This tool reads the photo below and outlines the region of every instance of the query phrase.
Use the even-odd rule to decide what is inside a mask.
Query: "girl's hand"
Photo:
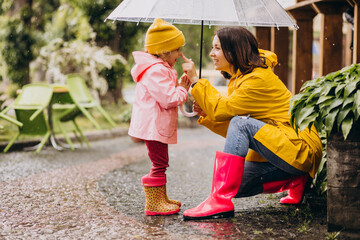
[[[201,108],[196,101],[193,101],[193,112],[197,112],[198,113],[197,115],[199,116],[206,117],[207,115]]]
[[[191,83],[187,75],[184,74],[181,78],[181,80],[179,84],[179,86],[182,86],[183,87],[188,91],[190,87]]]
[[[182,52],[181,54],[180,54],[185,63],[182,64],[182,67],[184,72],[189,78],[191,82],[192,83],[193,83],[197,82],[199,78],[198,77],[196,71],[194,62],[190,59],[186,58],[183,54]]]

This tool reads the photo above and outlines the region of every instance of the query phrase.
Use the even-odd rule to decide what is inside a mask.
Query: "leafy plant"
[[[302,86],[301,91],[291,99],[290,108],[292,126],[298,131],[302,131],[307,127],[315,127],[319,133],[323,144],[323,156],[321,162],[310,189],[310,195],[314,197],[319,197],[321,202],[326,198],[327,184],[327,173],[326,160],[327,156],[326,149],[326,135],[335,132],[341,132],[345,140],[346,139],[354,123],[359,120],[360,112],[360,64],[353,64],[335,72],[330,73],[326,75],[313,80],[308,81]]]
[[[354,64],[337,71],[313,80],[308,81],[301,87],[301,92],[293,97],[290,104],[291,119],[291,123],[295,129],[301,131],[308,127],[315,126],[319,133],[324,129],[327,134],[329,134],[333,131],[341,131],[345,139],[346,139],[354,123],[359,119],[360,113],[360,64]]]
[[[306,198],[310,205],[314,206],[315,207],[326,207],[327,191],[327,162],[326,141],[326,136],[325,131],[323,131],[319,133],[322,142],[323,150],[322,158],[317,171],[310,187],[309,192],[305,193]],[[317,209],[320,210],[322,209]]]

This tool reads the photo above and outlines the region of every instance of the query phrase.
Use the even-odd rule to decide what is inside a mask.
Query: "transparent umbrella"
[[[190,24],[221,25],[262,26],[271,27],[269,26],[280,27],[293,27],[297,28],[297,25],[276,0],[124,0],[106,19],[125,21],[142,22],[153,22],[154,18],[161,18],[169,22],[176,24]]]
[[[152,22],[156,18],[160,18],[168,22],[175,24],[187,24],[202,25],[203,30],[203,25],[223,25],[230,26],[234,25],[247,26],[280,27],[294,27],[295,29],[299,28],[293,20],[276,0],[124,0],[105,20],[138,22]],[[199,74],[201,78],[202,52],[202,30],[201,32],[200,57],[200,67]]]
[[[199,77],[201,77],[202,59],[203,27],[204,25],[249,26],[274,27],[292,27],[296,29],[299,28],[293,20],[276,0],[124,0],[105,20],[138,22],[152,22],[156,18],[160,18],[168,22],[175,24],[186,24],[201,25],[200,59],[199,70]]]

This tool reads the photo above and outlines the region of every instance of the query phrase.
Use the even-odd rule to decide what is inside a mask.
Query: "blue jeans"
[[[255,195],[263,192],[263,183],[288,179],[297,176],[306,174],[306,173],[295,168],[269,150],[262,144],[253,137],[266,123],[252,118],[239,116],[236,116],[231,119],[227,133],[224,149],[224,152],[227,153],[243,157],[247,155],[249,148],[263,156],[269,162],[251,162],[245,161],[245,165],[242,179],[238,179],[241,181],[241,185],[237,194],[235,197],[243,197]]]

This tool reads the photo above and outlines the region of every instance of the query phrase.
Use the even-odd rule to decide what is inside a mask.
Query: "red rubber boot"
[[[218,151],[216,153],[213,176],[212,190],[210,196],[204,201],[196,207],[183,212],[184,220],[193,220],[213,218],[217,218],[234,217],[234,206],[231,200],[236,194],[240,186],[244,168],[244,158],[242,157]]]
[[[282,192],[288,190],[288,196],[284,197],[280,199],[280,203],[285,204],[298,204],[302,201],[306,184],[308,180],[308,174],[300,176],[298,176],[290,179],[284,180],[265,183],[263,185],[263,193],[273,193]]]

